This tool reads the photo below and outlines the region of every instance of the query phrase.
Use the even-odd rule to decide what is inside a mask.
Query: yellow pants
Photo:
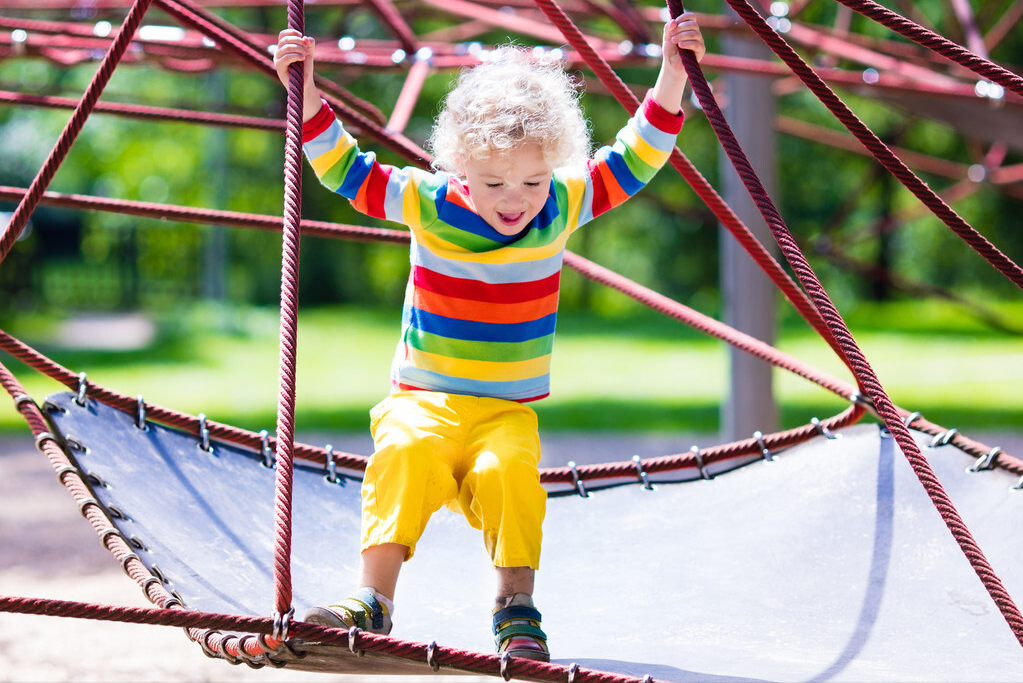
[[[371,429],[376,449],[368,464],[362,489],[362,550],[385,542],[407,545],[406,561],[414,555],[415,547],[432,514],[445,505],[465,516],[471,526],[482,530],[485,547],[496,567],[538,567],[547,495],[539,480],[540,445],[535,411],[523,404],[508,400],[424,391],[397,391],[371,409]]]

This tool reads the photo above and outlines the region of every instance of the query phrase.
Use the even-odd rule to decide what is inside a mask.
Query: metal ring
[[[45,452],[43,446],[43,445],[47,440],[52,441],[59,446],[59,443],[56,436],[52,433],[48,431],[44,431],[36,436],[34,441],[36,449],[41,452]]]
[[[440,665],[436,660],[437,643],[434,639],[428,644],[426,654],[427,662],[435,673],[440,670]]]
[[[357,648],[357,637],[360,630],[358,626],[352,625],[348,631],[348,645],[351,652],[358,657],[363,657],[366,653],[362,650]]]
[[[643,488],[647,490],[654,490],[654,487],[650,484],[648,476],[642,466],[640,455],[633,455],[632,460],[637,470],[638,476]]]
[[[207,426],[207,416],[203,413],[198,414],[199,422],[199,430],[200,442],[198,445],[200,449],[209,452],[213,451],[210,441],[209,430]]]
[[[179,607],[184,608],[184,604],[180,597],[176,594],[171,594],[161,605],[161,609],[171,609],[175,604]]]
[[[214,631],[210,630],[205,632],[202,636],[196,639],[204,654],[211,659],[220,659],[221,657],[219,653],[208,644],[207,640],[214,635],[221,635],[220,631]],[[182,627],[191,639],[188,629],[190,627]]]
[[[567,679],[568,683],[575,683],[575,678],[579,670],[579,664],[574,662],[569,665],[568,670],[568,677]]]
[[[86,516],[85,508],[90,505],[92,505],[102,510],[102,506],[96,498],[92,497],[86,497],[78,500],[78,507],[79,511],[82,516]]]
[[[131,560],[138,560],[141,564],[141,558],[137,554],[133,552],[129,552],[121,558],[120,563],[122,570],[125,574],[130,575],[127,565]]]
[[[590,497],[583,482],[579,475],[575,461],[569,461],[568,466],[572,472],[573,480],[573,485],[581,497],[585,498]]]
[[[262,669],[265,665],[265,661],[263,661],[263,654],[250,654],[246,649],[247,644],[255,640],[254,634],[246,634],[238,639],[238,644],[239,658],[248,666],[253,669]]]
[[[906,416],[903,420],[904,425],[908,428],[911,426],[913,422],[922,417],[922,413],[915,411]]]
[[[327,473],[325,479],[330,483],[337,483],[336,463],[334,462],[333,449],[332,445],[327,444],[325,448],[326,452],[326,469]]]
[[[972,466],[966,468],[967,473],[976,473],[993,468],[993,463],[998,454],[1004,451],[1002,448],[997,446],[993,448],[986,454],[978,458]]]
[[[87,386],[87,375],[84,371],[78,374],[78,381],[79,381],[77,393],[75,400],[78,405],[83,406],[85,405]]]
[[[269,435],[268,431],[264,429],[259,432],[261,440],[261,454],[263,458],[263,466],[269,469],[273,469],[274,465],[274,457],[269,447]]]
[[[142,394],[137,394],[137,406],[135,426],[143,431],[148,431],[148,426],[146,423],[146,411],[145,402]]]
[[[65,438],[65,442],[70,449],[80,451],[84,453],[89,453],[89,448],[75,436],[70,435]]]
[[[16,410],[20,410],[22,405],[27,403],[31,403],[35,405],[34,401],[30,395],[24,394],[19,394],[14,397],[14,403]]]
[[[642,683],[653,683],[653,676],[648,674],[648,675],[643,676]]]
[[[502,678],[506,681],[511,680],[512,676],[510,669],[510,661],[511,659],[509,651],[505,651],[501,656],[500,663],[500,671]]]
[[[98,533],[101,544],[106,545],[106,542],[109,536],[118,536],[127,546],[131,545],[128,540],[124,535],[123,532],[115,527],[107,527]],[[88,499],[88,501],[95,502],[95,499]],[[122,565],[123,567],[123,560]]]
[[[285,613],[273,612],[273,624],[271,636],[280,641],[286,641],[288,638],[291,620],[295,611],[293,606]]]
[[[757,442],[764,460],[767,462],[773,462],[774,459],[766,444],[762,433],[758,429],[753,435]]]
[[[65,464],[55,469],[55,474],[59,482],[63,483],[63,476],[69,473],[73,473],[77,475],[81,475],[77,467],[71,464]]]
[[[1023,477],[1022,475],[1018,482],[1014,485],[1009,488],[1012,490],[1019,491],[1023,491]]]
[[[287,665],[287,661],[274,659],[273,655],[286,648],[286,644],[282,643],[277,649],[270,648],[266,641],[266,634],[260,633],[256,635],[256,643],[264,653],[265,662],[274,668],[282,668]]]
[[[948,445],[952,438],[958,433],[958,429],[952,428],[941,434],[935,436],[929,445],[930,448],[936,448],[942,446]]]
[[[873,401],[870,397],[863,394],[857,390],[850,395],[850,402],[859,404],[869,409],[874,410],[875,406]]]
[[[43,402],[42,409],[45,412],[66,414],[68,411],[62,406],[48,399]]]
[[[711,480],[714,478],[705,467],[704,461],[700,449],[697,445],[693,445],[690,449],[690,452],[694,455],[702,479],[707,480]]]
[[[811,423],[818,432],[819,433],[829,440],[835,440],[837,437],[831,430],[826,427],[826,425],[816,417],[811,417]]]
[[[141,588],[144,593],[148,593],[149,588],[154,585],[158,585],[162,586],[163,582],[155,576],[149,576],[141,583]]]

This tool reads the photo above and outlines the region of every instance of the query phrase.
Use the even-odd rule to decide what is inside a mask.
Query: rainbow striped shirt
[[[568,237],[579,227],[638,192],[667,160],[683,121],[648,97],[611,144],[600,148],[585,165],[555,169],[546,204],[526,229],[514,236],[502,236],[476,213],[465,182],[450,174],[379,164],[372,152],[360,152],[356,140],[344,130],[327,104],[304,127],[304,152],[323,186],[349,199],[355,208],[367,215],[405,224],[411,229],[410,272],[403,309],[401,333],[391,371],[392,387],[501,398],[523,402],[547,397],[562,263]]]

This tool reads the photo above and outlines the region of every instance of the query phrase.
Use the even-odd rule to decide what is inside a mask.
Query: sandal
[[[347,629],[353,626],[372,633],[385,635],[389,633],[392,627],[390,615],[387,609],[375,596],[372,588],[362,588],[350,597],[325,607],[312,607],[305,614],[304,621],[311,623],[330,627]]]
[[[506,606],[495,608],[493,614],[493,631],[498,654],[508,653],[509,656],[548,662],[550,658],[546,635],[540,628],[541,614],[534,606],[530,596],[523,593],[517,593],[509,600]]]

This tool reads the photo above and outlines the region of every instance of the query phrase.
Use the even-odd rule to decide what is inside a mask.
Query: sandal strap
[[[541,618],[541,614],[536,608],[522,605],[506,606],[493,614],[493,629],[495,633],[500,629],[503,623],[512,620],[526,619],[540,624]]]
[[[546,635],[542,629],[530,623],[511,623],[500,629],[496,635],[498,641],[502,644],[507,640],[515,637],[522,636],[530,637],[539,641],[546,641]]]

